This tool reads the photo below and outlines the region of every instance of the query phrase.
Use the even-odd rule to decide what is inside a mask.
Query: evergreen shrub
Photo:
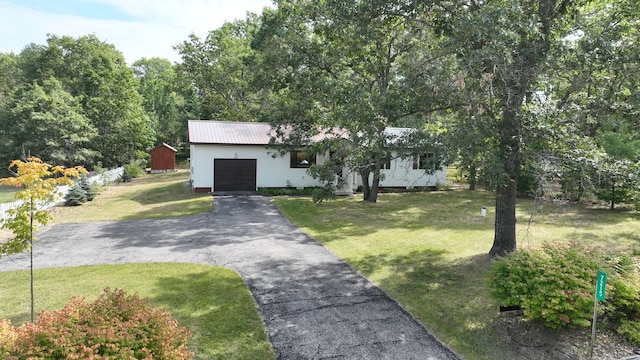
[[[82,187],[81,183],[76,182],[70,189],[67,193],[64,198],[64,204],[67,206],[78,206],[84,203],[88,200],[86,191]]]

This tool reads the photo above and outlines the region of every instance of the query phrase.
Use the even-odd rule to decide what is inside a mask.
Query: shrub
[[[64,198],[66,206],[79,206],[87,201],[87,193],[83,188],[80,183],[76,182],[68,191]]]
[[[185,347],[190,333],[183,327],[179,327],[176,321],[171,319],[166,309],[154,309],[146,300],[142,300],[136,295],[131,296],[120,290],[111,290],[107,288],[99,298],[92,303],[87,303],[84,298],[75,298],[60,311],[48,312],[44,311],[40,313],[37,324],[27,323],[9,330],[13,334],[5,337],[3,333],[7,331],[7,323],[0,322],[0,333],[5,340],[0,340],[0,355],[9,358],[13,356],[19,359],[102,359],[106,358],[129,359],[190,359],[194,354]]]
[[[121,178],[122,182],[128,182],[135,178],[136,178],[144,174],[143,162],[141,160],[137,160],[123,166],[124,169]]]
[[[96,197],[98,192],[96,183],[89,182],[88,178],[86,175],[82,175],[80,180],[80,184],[81,188],[85,191],[86,200],[88,201],[92,201]]]
[[[632,266],[629,270],[626,269],[621,276],[609,282],[611,288],[610,295],[605,303],[606,315],[614,324],[619,324],[616,330],[628,340],[636,344],[640,344],[640,275],[636,266]]]
[[[602,254],[575,242],[563,244],[546,244],[539,249],[523,250],[494,263],[490,274],[490,285],[493,289],[492,294],[494,298],[508,306],[519,306],[523,308],[525,317],[529,319],[541,319],[547,326],[555,329],[567,326],[589,326],[591,321],[595,287],[595,277],[598,269],[606,270],[611,269],[609,262]]]

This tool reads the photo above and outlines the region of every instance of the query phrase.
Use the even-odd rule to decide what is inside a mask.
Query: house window
[[[429,154],[423,154],[418,156],[414,156],[413,163],[413,169],[427,169],[429,161],[432,160],[434,155],[431,153],[427,153]]]
[[[388,161],[383,164],[383,169],[389,170],[390,168],[391,170],[391,160]]]
[[[315,155],[311,155],[302,150],[295,150],[290,152],[290,168],[308,168],[312,165],[316,163],[316,159]]]

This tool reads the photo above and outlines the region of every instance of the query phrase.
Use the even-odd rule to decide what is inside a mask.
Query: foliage
[[[141,160],[137,160],[123,166],[124,169],[121,178],[122,182],[128,182],[135,178],[136,178],[144,174],[144,171]]]
[[[80,185],[82,189],[85,193],[87,201],[91,201],[94,200],[98,193],[98,185],[94,182],[90,182],[86,174],[82,174],[80,178]]]
[[[626,289],[627,282],[623,280],[631,267],[623,265],[629,262],[626,258],[614,258],[605,254],[600,250],[593,249],[576,242],[562,243],[547,243],[539,249],[526,249],[495,262],[491,270],[490,285],[493,289],[492,296],[506,306],[521,306],[527,319],[540,319],[548,326],[555,329],[567,326],[589,326],[592,316],[590,310],[593,306],[594,294],[594,279],[598,270],[604,270],[610,274],[610,283],[615,284],[611,303],[607,305],[607,311],[628,313],[639,310],[635,304],[630,304],[628,294],[621,290]],[[637,290],[631,296],[637,298]]]
[[[201,108],[199,118],[206,119],[218,119],[228,121],[254,121],[260,95],[258,91],[253,90],[253,83],[254,73],[250,68],[248,63],[254,52],[250,46],[254,30],[258,21],[256,15],[248,14],[246,20],[239,20],[224,23],[220,28],[209,32],[205,39],[201,39],[192,33],[188,39],[175,47],[183,59],[180,64],[176,65],[176,70],[180,77],[186,79],[198,89],[199,101]]]
[[[265,98],[261,118],[271,123],[276,130],[272,142],[284,152],[306,146],[305,151],[321,154],[335,153],[342,164],[330,161],[316,165],[316,171],[310,174],[327,183],[327,191],[339,181],[335,175],[344,168],[362,178],[364,200],[376,203],[382,167],[393,158],[409,158],[416,154],[432,153],[437,161],[427,171],[436,171],[443,162],[443,143],[437,138],[428,138],[431,132],[422,128],[424,104],[425,99],[438,97],[434,86],[425,85],[450,64],[449,58],[440,59],[431,53],[432,41],[436,41],[425,24],[429,21],[427,12],[412,11],[392,2],[371,1],[342,3],[305,1],[282,2],[275,11],[264,11],[259,29],[254,36],[252,47],[258,51],[255,59],[257,75],[255,81],[270,92]],[[402,126],[410,122],[414,132],[400,134],[387,132],[388,128]]]
[[[9,140],[3,144],[7,157],[18,158],[25,151],[46,161],[68,166],[75,164],[90,164],[98,154],[91,147],[91,143],[97,135],[97,131],[84,114],[78,99],[64,90],[62,84],[54,78],[41,79],[41,86],[36,82],[23,86],[14,92],[8,104],[7,114],[2,120]]]
[[[106,288],[99,298],[90,304],[83,298],[75,298],[61,310],[51,312],[41,311],[37,323],[26,323],[12,330],[16,335],[11,335],[0,343],[0,352],[19,358],[27,358],[36,357],[46,359],[74,358],[93,359],[101,359],[105,357],[115,357],[123,359],[140,359],[147,358],[170,359],[192,359],[193,353],[186,348],[189,332],[183,327],[179,327],[176,321],[171,319],[170,315],[166,309],[154,309],[147,300],[142,300],[136,295],[128,295],[122,290]]]
[[[58,197],[56,187],[58,185],[68,185],[72,183],[71,178],[76,178],[82,173],[87,173],[83,167],[66,168],[59,166],[53,166],[44,162],[38,158],[28,158],[26,162],[15,160],[10,164],[9,169],[13,169],[15,177],[0,179],[0,185],[7,185],[23,188],[15,194],[15,199],[24,201],[21,205],[8,211],[10,219],[2,223],[2,229],[11,231],[14,237],[10,240],[0,244],[0,255],[18,253],[26,250],[30,251],[37,224],[46,225],[51,221],[51,214],[46,210],[41,208],[42,203],[53,202]]]
[[[65,202],[63,203],[67,206],[77,206],[81,205],[87,201],[88,201],[86,190],[82,186],[79,182],[75,182],[71,187],[67,193],[64,198]]]
[[[77,37],[48,35],[46,45],[31,44],[18,55],[18,66],[23,76],[23,84],[37,84],[44,87],[44,82],[54,77],[62,86],[62,90],[72,96],[79,104],[81,111],[88,121],[95,136],[87,146],[96,156],[93,161],[101,160],[105,167],[117,166],[142,156],[154,143],[154,132],[142,106],[142,99],[138,93],[138,84],[131,69],[127,65],[122,54],[111,45],[92,35]],[[53,140],[64,144],[63,139]],[[65,120],[58,116],[58,121]]]
[[[275,359],[264,325],[260,318],[254,301],[246,285],[235,271],[215,266],[184,263],[138,263],[132,264],[102,265],[39,269],[34,273],[39,280],[36,284],[36,292],[40,295],[37,309],[50,311],[62,309],[72,296],[85,297],[91,302],[108,287],[126,289],[127,293],[137,293],[140,298],[147,298],[154,308],[167,308],[173,319],[192,332],[187,345],[195,354],[194,359]],[[17,327],[29,319],[25,312],[25,300],[28,296],[28,290],[23,284],[29,275],[27,270],[0,272],[0,314]],[[3,330],[0,324],[0,338],[3,338]],[[0,354],[0,359],[7,359]]]
[[[634,344],[640,344],[640,270],[636,264],[630,264],[630,268],[619,277],[610,282],[612,295],[606,302],[606,313],[613,323],[617,325],[616,331],[625,337],[626,339]]]
[[[201,116],[199,106],[200,102],[195,89],[187,79],[179,78],[176,72],[176,68],[169,60],[158,58],[143,58],[133,63],[134,76],[139,80],[139,92],[142,97],[142,105],[156,133],[156,143],[166,142],[178,146],[186,142],[187,120],[205,118]]]

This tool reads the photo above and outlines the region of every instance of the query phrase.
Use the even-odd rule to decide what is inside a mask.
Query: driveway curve
[[[39,268],[146,262],[186,262],[216,265],[233,269],[241,275],[257,303],[278,359],[459,359],[456,355],[433,336],[392,299],[327,249],[291,224],[267,198],[258,196],[215,197],[214,208],[207,213],[178,218],[73,224],[57,224],[40,234],[40,241],[34,244],[34,267]],[[29,263],[27,254],[0,257],[0,271],[28,269]]]

